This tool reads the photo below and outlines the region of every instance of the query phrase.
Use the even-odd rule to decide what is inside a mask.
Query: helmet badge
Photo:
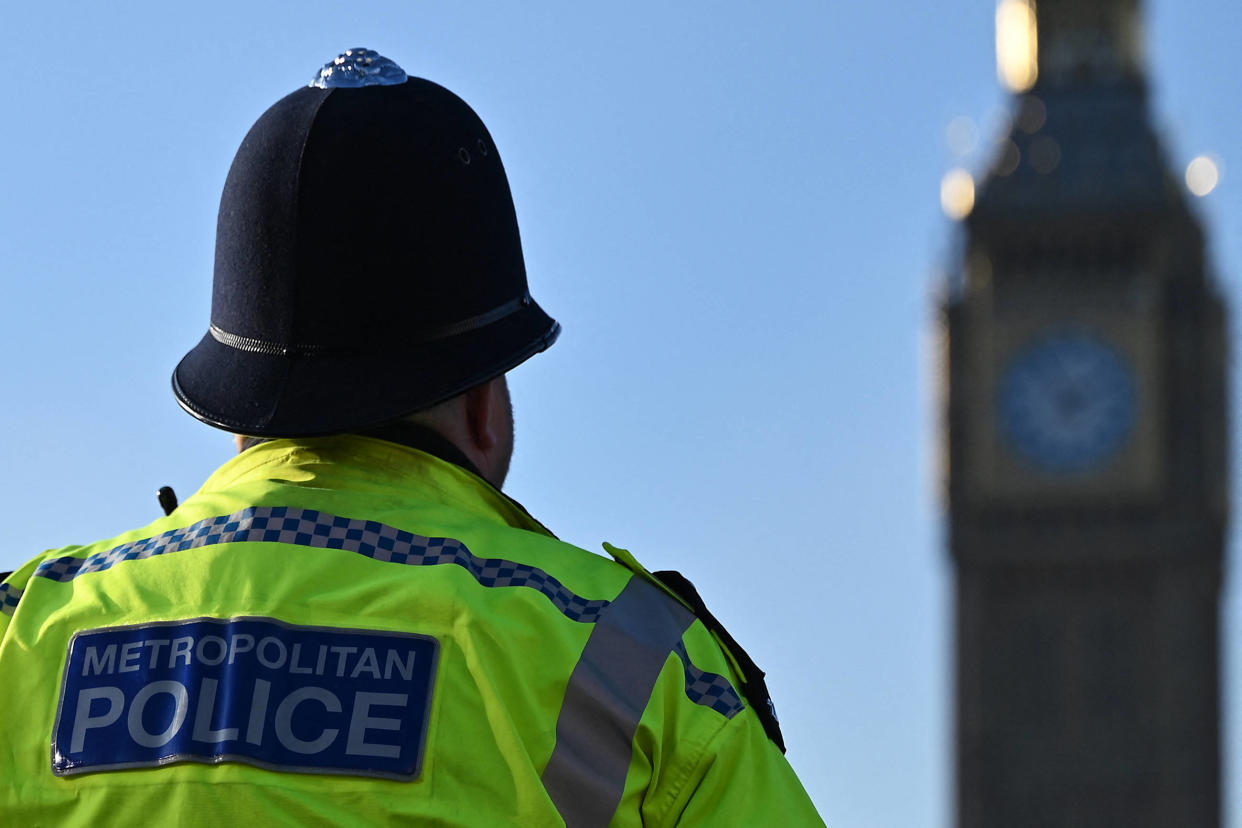
[[[405,71],[393,61],[370,49],[359,47],[345,51],[326,64],[319,70],[309,86],[320,88],[356,88],[370,86],[393,86],[405,83],[408,77]]]

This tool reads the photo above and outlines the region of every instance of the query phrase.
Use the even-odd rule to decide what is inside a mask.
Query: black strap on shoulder
[[[774,706],[764,680],[765,674],[742,648],[708,609],[692,583],[680,573],[675,571],[660,571],[652,573],[656,578],[690,606],[695,615],[725,646],[741,668],[743,685],[742,691],[759,718],[769,739],[784,753],[786,749]]]
[[[174,512],[178,506],[178,500],[175,492],[171,486],[161,486],[157,493],[157,500],[166,517]]]
[[[14,573],[10,571],[8,572],[0,572],[0,582],[5,580]]]

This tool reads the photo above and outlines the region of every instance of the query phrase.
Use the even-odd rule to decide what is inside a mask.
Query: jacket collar
[[[309,438],[283,438],[264,441],[250,447],[223,465],[201,486],[200,494],[218,491],[242,483],[266,479],[343,490],[431,493],[435,497],[478,516],[549,536],[556,536],[529,514],[524,507],[480,477],[468,459],[446,439],[431,430],[415,426],[360,435],[348,434]]]
[[[417,424],[399,421],[362,432],[363,436],[372,437],[416,449],[432,456],[460,467],[482,479],[483,475],[475,465],[457,445],[433,429]]]

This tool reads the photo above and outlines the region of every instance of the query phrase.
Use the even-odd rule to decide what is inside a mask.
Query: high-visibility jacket
[[[26,826],[302,824],[551,825],[822,825],[800,783],[744,695],[735,662],[699,619],[621,549],[612,561],[560,542],[512,501],[466,470],[413,448],[363,436],[262,443],[231,460],[168,517],[108,541],[44,553],[0,585],[0,822]]]

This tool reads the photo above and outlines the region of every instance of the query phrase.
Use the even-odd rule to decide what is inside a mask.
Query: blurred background
[[[510,174],[534,296],[565,328],[559,343],[511,375],[519,439],[507,491],[564,539],[596,551],[604,540],[629,548],[650,568],[682,570],[768,675],[794,766],[830,826],[943,826],[953,823],[952,581],[940,480],[938,305],[961,254],[961,176],[981,177],[1010,126],[1010,94],[998,80],[993,2],[889,3],[757,2],[588,4],[239,2],[103,4],[50,0],[0,7],[0,40],[9,56],[0,135],[0,428],[0,570],[51,547],[95,541],[157,518],[156,488],[169,483],[184,500],[232,451],[231,439],[180,412],[168,387],[172,366],[207,328],[217,199],[235,148],[258,115],[344,48],[366,45],[462,95],[488,123]],[[1217,173],[1191,207],[1204,220],[1209,265],[1231,297],[1242,274],[1242,234],[1240,77],[1234,64],[1240,7],[1225,0],[1150,0],[1144,7],[1152,115],[1177,176],[1202,155]],[[1223,613],[1225,825],[1242,825],[1242,778],[1236,770],[1242,615],[1227,580]]]

